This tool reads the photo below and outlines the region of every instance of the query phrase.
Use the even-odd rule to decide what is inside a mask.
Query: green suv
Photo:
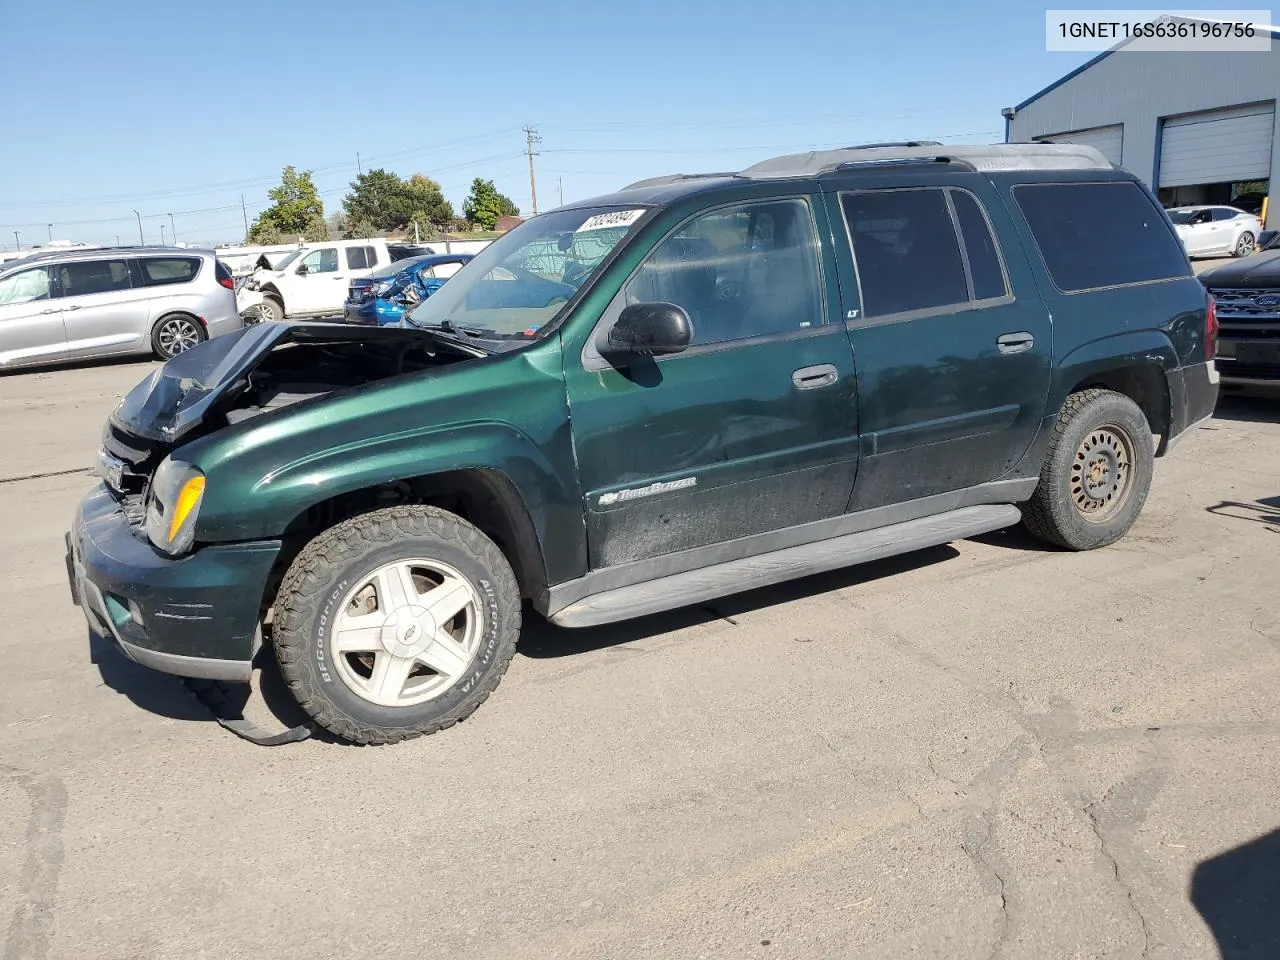
[[[733,173],[663,177],[534,217],[488,246],[397,329],[266,322],[203,344],[169,361],[124,398],[105,425],[98,486],[82,502],[67,541],[73,592],[93,627],[140,664],[182,676],[246,682],[260,645],[269,643],[296,698],[319,725],[348,741],[383,744],[437,731],[470,715],[498,685],[515,651],[525,605],[564,628],[610,623],[1022,523],[1047,543],[1079,551],[1108,545],[1128,532],[1147,498],[1155,459],[1215,408],[1215,312],[1164,212],[1145,187],[1088,147],[1061,145],[946,146],[913,142],[785,156]]]

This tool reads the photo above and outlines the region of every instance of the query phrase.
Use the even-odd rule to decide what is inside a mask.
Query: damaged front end
[[[121,501],[131,520],[141,521],[144,492],[159,463],[180,444],[263,414],[362,386],[485,355],[486,350],[440,337],[432,331],[399,327],[358,328],[322,323],[303,324],[261,323],[206,342],[171,359],[132,389],[112,412],[105,427],[97,471]]]

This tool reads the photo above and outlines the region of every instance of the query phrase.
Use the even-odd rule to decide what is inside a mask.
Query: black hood
[[[1199,274],[1199,278],[1206,287],[1271,288],[1280,287],[1280,251],[1268,251],[1225,264]]]
[[[442,344],[428,331],[412,328],[348,326],[330,323],[266,323],[249,325],[236,332],[208,340],[172,358],[136,386],[125,396],[110,417],[113,424],[130,435],[171,444],[200,424],[209,411],[229,390],[245,383],[246,376],[276,348],[289,342],[320,344],[358,343],[419,345],[430,341],[434,350]]]

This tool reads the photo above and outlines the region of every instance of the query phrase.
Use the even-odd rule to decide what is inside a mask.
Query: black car
[[[1270,249],[1249,258],[1228,263],[1200,274],[1200,279],[1214,299],[1219,333],[1216,363],[1223,387],[1235,391],[1255,390],[1280,391],[1280,250]]]

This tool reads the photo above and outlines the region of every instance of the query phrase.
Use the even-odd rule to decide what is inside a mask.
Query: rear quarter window
[[[1014,187],[1013,196],[1028,224],[1053,284],[1062,292],[1074,292],[1192,276],[1183,247],[1166,222],[1164,213],[1154,204],[1142,188],[1131,182],[1091,182],[1067,184],[1025,184]]]
[[[144,286],[155,286],[190,282],[199,272],[201,262],[199,258],[185,257],[159,257],[155,258],[141,258],[140,263]]]

